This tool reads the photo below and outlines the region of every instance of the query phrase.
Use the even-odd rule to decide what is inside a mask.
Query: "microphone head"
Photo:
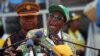
[[[26,41],[26,44],[27,48],[32,47],[34,45],[32,39],[30,39]]]
[[[39,31],[38,30],[35,34],[36,38],[34,38],[34,45],[38,46],[41,41],[42,40],[40,40],[43,35],[43,32]]]
[[[34,34],[38,37],[36,38],[41,38],[43,36],[43,32],[39,31]]]

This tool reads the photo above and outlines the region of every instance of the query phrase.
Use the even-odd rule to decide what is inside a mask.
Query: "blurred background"
[[[100,33],[99,27],[96,26],[95,21],[91,21],[91,19],[84,14],[84,11],[87,5],[92,2],[97,1],[95,0],[0,0],[0,36],[2,39],[3,34],[7,33],[8,34],[13,34],[15,32],[19,31],[20,27],[18,20],[18,19],[17,15],[15,11],[16,7],[20,4],[28,1],[35,2],[39,4],[41,8],[39,18],[42,18],[39,20],[38,27],[38,28],[45,27],[46,25],[46,21],[48,13],[48,7],[53,4],[61,4],[69,8],[70,11],[80,15],[81,17],[80,24],[79,28],[80,26],[80,30],[84,37],[86,41],[86,43],[88,46],[97,47],[95,48],[100,48],[100,46],[98,46],[99,42],[98,43],[99,39],[99,38],[96,37],[100,37],[99,35]],[[95,56],[97,55],[97,51],[92,50],[92,51],[89,49],[87,49],[86,54],[86,56]],[[64,30],[64,32],[67,32],[67,27],[65,27]]]

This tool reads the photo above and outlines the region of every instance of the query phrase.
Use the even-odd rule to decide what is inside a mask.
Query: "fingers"
[[[16,50],[13,48],[9,48],[5,50],[3,55],[6,56],[16,56]]]

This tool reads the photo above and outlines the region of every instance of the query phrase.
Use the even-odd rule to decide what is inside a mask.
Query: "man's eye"
[[[54,17],[54,15],[50,15],[50,17]]]
[[[61,17],[57,17],[58,20],[61,20],[63,18]]]

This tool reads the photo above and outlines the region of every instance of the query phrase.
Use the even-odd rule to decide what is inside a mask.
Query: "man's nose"
[[[52,24],[56,24],[58,22],[56,20],[58,19],[52,19],[51,22]]]

